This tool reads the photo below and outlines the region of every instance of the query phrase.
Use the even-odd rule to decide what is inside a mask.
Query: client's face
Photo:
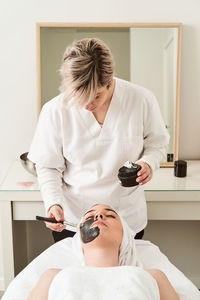
[[[100,204],[92,207],[87,211],[83,218],[82,223],[80,229],[81,237],[83,244],[90,243],[94,245],[95,244],[107,246],[112,244],[119,247],[121,243],[123,234],[123,230],[120,218],[118,215],[109,205]]]

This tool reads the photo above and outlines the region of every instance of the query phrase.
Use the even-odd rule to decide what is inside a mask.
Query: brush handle
[[[40,216],[36,216],[36,218],[37,220],[49,222],[54,223],[62,223],[63,225],[64,221],[58,221],[55,219],[44,217]]]
[[[61,223],[65,225],[71,226],[77,228],[78,224],[70,223],[72,222],[62,221],[58,221],[55,219],[44,217],[40,216],[36,216],[36,219],[40,221],[44,221],[54,223]]]

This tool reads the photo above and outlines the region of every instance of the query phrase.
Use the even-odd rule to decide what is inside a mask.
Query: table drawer
[[[148,201],[147,206],[148,220],[200,220],[200,202],[193,201],[187,202],[182,202],[176,201],[170,202],[158,201],[154,202]]]
[[[41,200],[41,202],[37,201],[26,201],[28,202],[22,201],[15,201],[17,202],[12,202],[13,220],[35,220],[36,215],[39,215],[44,216],[45,214],[44,204]]]

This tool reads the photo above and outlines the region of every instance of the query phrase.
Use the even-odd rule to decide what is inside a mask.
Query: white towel
[[[105,300],[153,300],[158,300],[160,299],[158,286],[156,282],[150,274],[138,267],[123,266],[123,267],[100,268],[92,267],[69,267],[59,272],[54,279],[50,287],[48,298],[50,300],[92,300],[96,299]]]
[[[125,265],[128,266],[142,266],[141,262],[138,259],[136,251],[135,238],[134,240],[135,234],[135,232],[130,228],[125,220],[121,217],[120,219],[121,219],[123,230],[123,235],[122,242],[120,247],[119,264],[121,266]]]

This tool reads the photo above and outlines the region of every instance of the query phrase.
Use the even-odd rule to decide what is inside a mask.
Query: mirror
[[[71,44],[75,40],[81,39],[87,37],[96,37],[102,39],[110,48],[113,54],[116,66],[115,72],[115,76],[127,80],[145,87],[151,90],[156,97],[160,107],[163,118],[170,135],[170,143],[167,150],[166,160],[160,164],[164,167],[169,167],[174,165],[174,161],[178,159],[178,132],[180,69],[181,39],[182,24],[141,24],[137,23],[129,24],[124,23],[122,24],[89,24],[37,23],[38,70],[38,112],[40,112],[42,105],[54,97],[59,93],[58,89],[60,82],[59,70],[62,57],[67,45]]]

